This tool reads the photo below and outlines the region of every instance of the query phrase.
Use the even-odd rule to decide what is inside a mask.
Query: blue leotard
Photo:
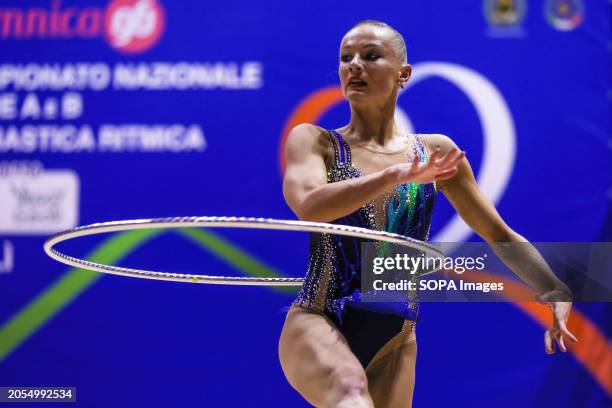
[[[413,328],[418,316],[418,301],[416,293],[409,293],[405,302],[391,302],[379,303],[362,301],[361,286],[361,239],[334,235],[313,233],[310,237],[310,255],[304,284],[292,305],[327,315],[345,335],[355,353],[365,366],[380,347],[396,334],[405,328],[407,322],[411,323]],[[394,190],[385,196],[382,203],[370,202],[355,212],[336,220],[331,223],[386,231],[400,234],[424,241],[428,239],[432,214],[437,192],[435,183],[427,184],[408,183],[395,186]],[[331,183],[363,176],[364,172],[353,164],[350,146],[339,133],[333,130],[328,133],[335,154],[327,173],[327,182]],[[421,162],[427,162],[428,156],[420,135],[413,138],[412,151],[420,157]],[[370,333],[367,342],[362,342],[364,330]],[[374,336],[379,336],[378,341],[372,341]]]

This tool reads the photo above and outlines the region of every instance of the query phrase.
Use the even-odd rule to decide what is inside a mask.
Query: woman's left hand
[[[560,349],[564,352],[568,351],[564,343],[564,335],[574,342],[578,342],[577,338],[568,330],[567,323],[572,305],[572,301],[554,301],[551,299],[557,299],[567,297],[567,295],[564,291],[558,290],[553,290],[537,297],[541,303],[547,303],[551,308],[553,316],[553,321],[552,325],[545,333],[545,350],[547,354],[555,354],[555,341],[559,344]]]

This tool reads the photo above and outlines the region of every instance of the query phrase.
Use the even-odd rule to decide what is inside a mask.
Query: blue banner
[[[309,406],[285,380],[277,356],[278,338],[287,308],[297,293],[290,289],[184,284],[104,275],[67,267],[46,257],[41,246],[50,234],[80,225],[117,220],[196,215],[242,216],[296,219],[282,197],[283,147],[290,128],[305,121],[334,129],[348,123],[350,110],[338,87],[339,44],[345,32],[362,19],[382,19],[404,35],[414,75],[399,99],[396,120],[405,131],[446,134],[465,150],[482,192],[492,201],[507,224],[531,241],[570,242],[611,241],[612,147],[610,113],[610,4],[604,0],[480,1],[339,2],[215,2],[148,0],[71,1],[67,0],[5,1],[0,4],[0,387],[76,387],[76,404],[88,407],[125,406]],[[575,303],[569,325],[580,340],[568,353],[544,354],[544,322],[529,304],[509,303],[423,303],[418,328],[419,349],[414,405],[482,407],[604,407],[612,392],[611,308],[608,303]],[[61,247],[74,256],[134,268],[209,275],[303,277],[307,263],[308,237],[303,233],[218,229],[190,231],[140,231],[105,235],[71,242]],[[444,196],[439,193],[430,236],[432,241],[458,242],[482,240],[461,220]]]

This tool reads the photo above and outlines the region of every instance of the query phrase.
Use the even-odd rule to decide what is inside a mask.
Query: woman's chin
[[[370,99],[370,97],[368,93],[361,90],[348,90],[345,94],[345,98],[350,102],[359,102]]]

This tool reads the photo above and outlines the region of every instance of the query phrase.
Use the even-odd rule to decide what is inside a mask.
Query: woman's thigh
[[[323,315],[300,308],[293,308],[288,314],[279,341],[279,356],[282,368],[288,381],[307,401],[316,406],[328,406],[330,401],[337,401],[339,397],[337,394],[348,387],[362,387],[368,400],[367,389],[367,379],[365,371],[358,360],[351,351],[344,337],[330,320]]]
[[[417,346],[416,337],[412,341],[403,344],[386,355],[374,364],[367,367],[366,373],[368,380],[370,394],[374,402],[376,408],[411,408],[415,383],[415,373],[417,350]]]

